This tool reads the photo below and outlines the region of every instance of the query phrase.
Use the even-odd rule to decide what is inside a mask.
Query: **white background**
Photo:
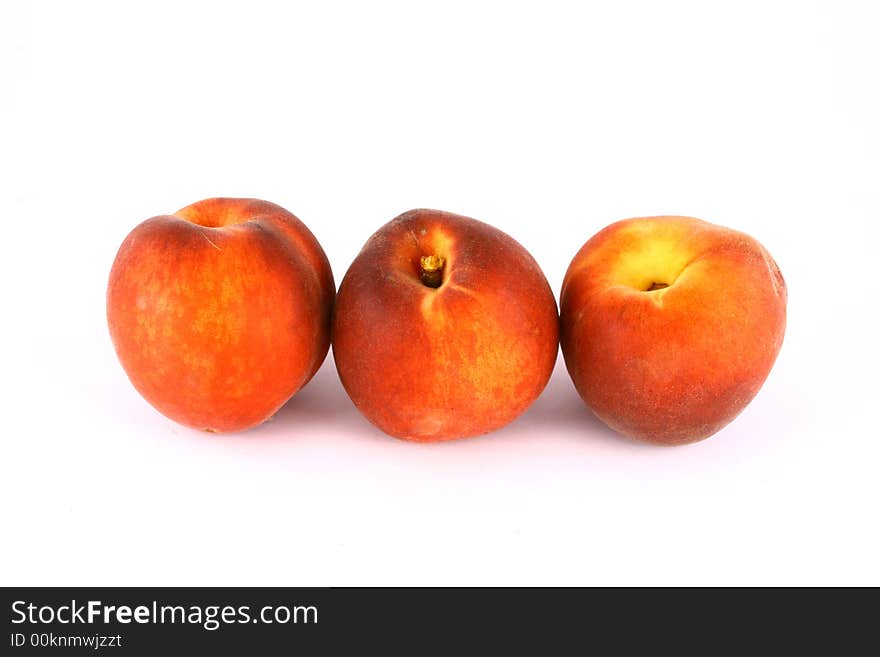
[[[284,4],[33,2],[0,0],[0,220],[2,224],[2,417],[0,581],[6,585],[655,584],[880,584],[878,557],[880,338],[876,313],[880,294],[880,2],[585,3],[389,2]],[[217,438],[177,426],[156,413],[131,387],[108,341],[104,310],[107,274],[120,242],[139,221],[213,195],[256,196],[284,205],[307,223],[325,247],[338,282],[370,233],[405,209],[433,206],[482,219],[509,233],[534,253],[557,294],[570,257],[591,234],[618,218],[661,213],[691,214],[753,234],[773,252],[789,284],[789,325],[781,356],[759,396],[735,422],[706,442],[683,448],[652,448],[618,437],[594,420],[574,391],[561,360],[545,393],[523,417],[491,436],[448,444],[415,445],[386,437],[359,416],[338,382],[332,361],[268,424],[244,434]]]

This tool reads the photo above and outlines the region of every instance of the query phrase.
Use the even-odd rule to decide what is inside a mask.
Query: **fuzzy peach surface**
[[[191,427],[220,432],[241,430],[265,421],[315,373],[328,351],[330,314],[335,291],[332,274],[324,252],[302,222],[278,205],[253,199],[207,199],[172,214],[154,217],[138,225],[122,243],[111,271],[107,295],[107,315],[111,337],[125,371],[140,394],[167,417]]]
[[[374,424],[392,436],[419,441],[435,441],[479,435],[501,427],[520,415],[538,396],[550,378],[558,348],[558,316],[554,297],[539,266],[523,247],[501,231],[473,219],[435,210],[417,210],[405,213],[376,232],[360,252],[341,283],[334,314],[333,353],[343,385],[359,410]],[[444,259],[443,280],[436,289],[421,282],[420,264],[426,255]]]
[[[785,329],[787,293],[783,277],[771,256],[756,240],[740,232],[688,217],[648,217],[621,221],[604,228],[580,249],[567,271],[561,293],[561,341],[565,361],[578,392],[595,414],[613,429],[631,437],[661,444],[681,444],[707,438],[732,420],[756,394],[769,373],[782,344]]]

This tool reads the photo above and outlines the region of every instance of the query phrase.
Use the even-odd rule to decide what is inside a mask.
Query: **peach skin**
[[[213,432],[240,431],[264,422],[313,376],[327,354],[335,286],[329,262],[314,236],[300,220],[279,206],[255,199],[214,198],[195,203],[173,214],[154,217],[138,225],[122,243],[111,270],[107,294],[107,317],[112,340],[123,368],[140,394],[164,415],[184,425]]]
[[[554,296],[538,264],[523,247],[506,234],[478,220],[435,210],[412,210],[383,226],[370,238],[352,264],[340,285],[333,321],[333,354],[342,383],[357,408],[369,421],[391,436],[416,441],[437,441],[476,436],[502,427],[524,412],[545,387],[555,362],[558,346],[558,315]]]
[[[785,282],[774,260],[763,246],[746,234],[689,217],[669,216],[630,219],[614,223],[593,236],[578,252],[567,271],[561,291],[561,346],[569,373],[584,402],[608,427],[633,438],[664,445],[691,443],[709,437],[734,419],[756,395],[775,362],[785,332],[787,295]]]

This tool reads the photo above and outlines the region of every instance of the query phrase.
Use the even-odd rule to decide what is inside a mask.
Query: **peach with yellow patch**
[[[737,416],[761,388],[781,348],[786,322],[786,285],[775,262],[761,243],[740,232],[688,217],[667,216],[630,219],[610,225],[591,238],[575,256],[564,279],[561,295],[561,344],[567,368],[581,397],[601,420],[620,433],[649,442],[673,445],[697,441],[712,435]]]
[[[330,319],[336,289],[328,260],[314,236],[298,218],[277,205],[254,199],[213,198],[196,203],[177,212],[148,219],[135,228],[122,243],[111,270],[107,294],[107,316],[111,337],[123,368],[140,394],[164,415],[184,425],[213,432],[241,431],[269,419],[317,370],[328,352]]]
[[[555,362],[558,346],[558,316],[555,300],[541,269],[527,251],[507,234],[476,220],[436,210],[413,210],[382,226],[368,241],[341,282],[333,319],[333,353],[342,383],[355,404],[368,420],[391,436],[418,441],[438,441],[484,434],[507,424],[527,409],[546,385]]]

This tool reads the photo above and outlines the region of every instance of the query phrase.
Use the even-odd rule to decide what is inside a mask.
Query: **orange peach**
[[[138,392],[161,413],[182,424],[214,432],[238,431],[260,424],[274,414],[316,371],[328,352],[330,320],[335,289],[331,268],[322,248],[307,227],[293,215],[277,205],[254,199],[214,198],[195,203],[171,215],[156,216],[138,225],[125,239],[112,266],[107,293],[107,315],[111,338],[122,365]]]
[[[553,368],[558,348],[558,316],[554,296],[538,264],[523,247],[506,234],[480,221],[436,210],[412,210],[385,225],[372,236],[352,264],[340,286],[333,322],[333,353],[342,383],[357,408],[369,421],[391,436],[417,441],[437,441],[481,435],[503,426],[524,412],[544,388]]]
[[[582,399],[603,422],[624,435],[654,443],[672,445],[694,442],[710,436],[734,419],[758,392],[769,373],[782,344],[786,319],[786,286],[777,265],[762,244],[743,233],[693,218],[671,216],[630,219],[610,225],[591,238],[574,257],[565,277],[561,294],[561,345],[568,371]]]

